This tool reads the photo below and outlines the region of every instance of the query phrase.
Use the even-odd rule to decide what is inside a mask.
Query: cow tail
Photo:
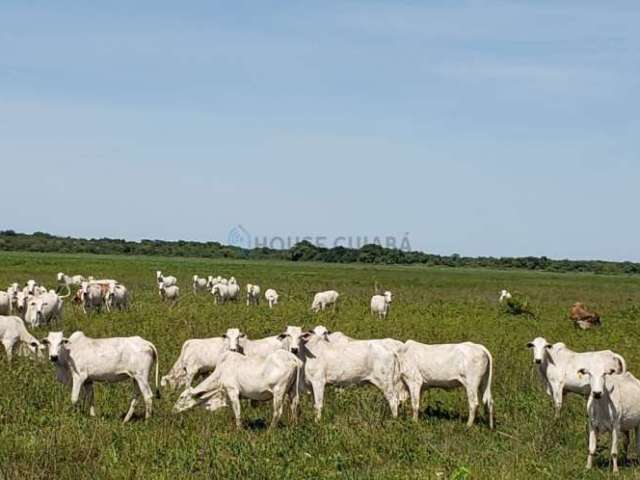
[[[483,350],[488,357],[489,365],[486,383],[484,386],[484,390],[483,394],[482,401],[486,409],[488,409],[490,417],[490,423],[492,426],[494,422],[493,417],[493,401],[491,392],[491,388],[493,373],[493,359],[491,354],[487,348],[483,346],[481,346]]]
[[[627,369],[626,364],[626,362],[622,356],[614,353],[614,358],[618,361],[620,370],[619,373],[622,374],[626,373]]]
[[[161,394],[159,386],[159,356],[156,348],[154,344],[150,342],[149,343],[154,353],[155,359],[155,394],[157,399],[161,399]]]

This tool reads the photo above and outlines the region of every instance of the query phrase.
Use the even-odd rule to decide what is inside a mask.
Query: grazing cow
[[[194,275],[192,278],[192,289],[194,294],[195,294],[199,291],[203,291],[208,289],[208,279],[203,277],[199,277],[198,275]]]
[[[260,297],[261,291],[260,287],[257,285],[247,284],[246,288],[247,292],[247,305],[258,305]]]
[[[0,290],[0,315],[11,315],[13,308],[12,304],[13,302],[11,294]]]
[[[400,381],[400,367],[397,354],[381,345],[374,342],[355,340],[348,342],[331,342],[326,332],[320,336],[313,331],[302,333],[300,327],[288,327],[286,332],[281,335],[281,341],[285,340],[282,336],[287,335],[286,344],[291,352],[297,351],[304,364],[305,387],[310,387],[313,393],[316,421],[320,421],[324,402],[324,391],[327,384],[340,386],[355,385],[370,383],[382,391],[388,403],[394,418],[398,415],[399,398],[396,387]]]
[[[160,297],[164,300],[170,302],[174,304],[178,301],[179,297],[179,287],[176,285],[172,285],[166,286],[165,284],[161,283],[159,286]]]
[[[235,284],[226,284],[218,283],[213,286],[211,293],[214,297],[214,302],[217,304],[223,304],[231,300],[237,300],[240,293],[240,289],[239,285]]]
[[[108,312],[113,309],[121,310],[128,310],[129,306],[129,302],[130,298],[128,290],[123,284],[110,284],[104,298],[104,302]]]
[[[528,348],[532,349],[533,361],[537,368],[546,392],[553,399],[555,410],[555,418],[559,417],[563,401],[563,395],[567,393],[576,393],[586,397],[590,392],[588,379],[575,373],[581,368],[592,369],[598,366],[608,369],[614,369],[619,373],[626,373],[626,362],[622,356],[609,350],[592,352],[575,352],[567,348],[564,343],[549,344],[545,338],[538,337],[527,344]]]
[[[468,397],[469,415],[467,423],[468,428],[473,426],[481,397],[488,419],[490,428],[494,429],[493,402],[491,391],[493,360],[491,354],[484,346],[469,342],[453,344],[428,345],[410,340],[405,343],[406,348],[401,356],[402,372],[402,378],[407,386],[411,399],[414,420],[418,420],[421,393],[423,388],[434,388],[451,389],[464,386]]]
[[[30,297],[25,315],[25,322],[32,327],[35,327],[55,321],[62,321],[63,299],[52,290],[45,294],[35,297]]]
[[[278,302],[279,295],[275,289],[267,289],[265,293],[265,298],[269,304],[269,308],[272,309],[274,305],[276,305]]]
[[[578,302],[571,307],[569,315],[575,326],[579,327],[584,330],[592,328],[601,326],[601,318],[597,313],[591,312],[586,308],[584,304]]]
[[[158,354],[154,345],[141,337],[89,338],[80,331],[76,331],[67,339],[63,337],[63,332],[51,332],[41,342],[48,346],[50,360],[55,364],[57,379],[63,384],[72,386],[71,401],[74,405],[78,402],[81,392],[88,403],[91,417],[96,415],[93,400],[93,382],[114,383],[132,378],[134,385],[134,394],[124,420],[125,424],[131,419],[140,394],[145,402],[145,419],[151,417],[153,392],[149,384],[148,377],[155,361],[155,374],[156,394],[159,399],[158,378]]]
[[[225,350],[241,353],[248,356],[265,357],[277,350],[283,349],[283,345],[279,336],[272,336],[256,340],[249,339],[246,334],[237,328],[230,328],[223,335]]]
[[[383,295],[374,295],[371,300],[370,306],[372,315],[378,315],[378,319],[385,319],[389,311],[392,300],[392,293],[389,291],[385,291]]]
[[[80,298],[83,311],[86,314],[93,311],[101,311],[106,293],[109,288],[97,283],[83,282],[81,286],[81,291]]]
[[[191,339],[184,342],[179,356],[168,374],[162,377],[161,382],[161,387],[168,387],[174,389],[182,386],[186,387],[190,387],[195,377],[201,374],[209,373],[216,369],[220,355],[226,350],[224,338],[220,337],[212,337],[214,338],[196,339]]]
[[[27,330],[22,319],[15,316],[0,316],[0,338],[7,354],[7,359],[10,363],[17,346],[23,345],[27,347],[32,353],[37,354],[41,346],[37,339],[30,334]]]
[[[279,350],[272,353],[265,358],[245,355],[230,351],[223,354],[215,371],[195,388],[187,388],[180,396],[174,407],[174,412],[178,413],[203,403],[211,411],[227,405],[227,401],[231,404],[237,428],[242,428],[240,399],[249,399],[255,401],[273,401],[273,413],[270,428],[276,427],[282,415],[286,395],[290,396],[292,419],[296,419],[299,400],[299,384],[302,362],[290,352]]]
[[[636,437],[636,455],[640,450],[640,381],[629,372],[618,374],[615,368],[608,368],[601,364],[586,368],[581,368],[577,373],[589,380],[590,392],[587,405],[589,436],[588,454],[586,468],[591,469],[597,445],[597,436],[602,433],[611,432],[611,455],[614,473],[618,473],[618,444],[620,437],[624,434],[625,445],[629,445],[631,429],[635,431]],[[629,457],[629,449],[627,448],[627,457]]]
[[[338,292],[334,290],[329,290],[315,294],[314,299],[312,303],[311,310],[315,313],[320,311],[324,311],[328,306],[333,306],[334,312],[336,307],[339,296]]]
[[[503,303],[505,300],[509,300],[512,299],[512,294],[508,291],[506,289],[502,289],[499,296],[499,303]]]
[[[177,286],[177,281],[176,277],[172,276],[163,276],[162,272],[160,271],[156,271],[156,276],[157,282],[159,289],[162,285],[166,286],[164,287]]]

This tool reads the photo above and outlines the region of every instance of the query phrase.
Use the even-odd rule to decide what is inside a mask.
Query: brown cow
[[[589,311],[584,304],[577,302],[571,307],[570,312],[570,318],[574,323],[575,326],[579,327],[584,330],[591,328],[597,327],[601,326],[601,321],[600,317],[597,313]]]

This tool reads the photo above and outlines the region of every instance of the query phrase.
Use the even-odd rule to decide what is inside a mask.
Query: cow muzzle
[[[593,392],[593,395],[595,399],[600,399],[602,396],[602,392]]]
[[[56,355],[52,355],[49,357],[51,362],[55,363],[57,362],[59,357]]]
[[[298,354],[299,350],[298,348],[294,347],[295,348],[291,348],[291,353],[296,354]]]
[[[535,364],[539,364],[538,365],[542,363],[542,360],[537,358],[534,360]]]

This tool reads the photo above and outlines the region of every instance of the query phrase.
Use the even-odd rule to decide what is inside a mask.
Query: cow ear
[[[526,347],[529,348],[533,348],[534,346],[535,345],[531,342],[527,343]]]
[[[577,373],[579,374],[577,375],[585,375],[587,372],[588,371],[584,368],[580,368],[582,369],[579,369]]]
[[[240,333],[242,334],[238,337],[241,338],[245,338],[247,337],[246,333]]]
[[[612,375],[616,373],[617,373],[617,369],[610,369],[607,373],[608,375]]]
[[[301,340],[305,341],[305,342],[309,340],[312,334],[311,332],[305,332],[300,336]]]
[[[50,343],[48,339],[47,338],[43,338],[41,341],[42,344],[47,345]]]
[[[280,340],[284,340],[282,339],[286,338],[287,334],[286,333],[282,333],[277,336],[277,338]]]

